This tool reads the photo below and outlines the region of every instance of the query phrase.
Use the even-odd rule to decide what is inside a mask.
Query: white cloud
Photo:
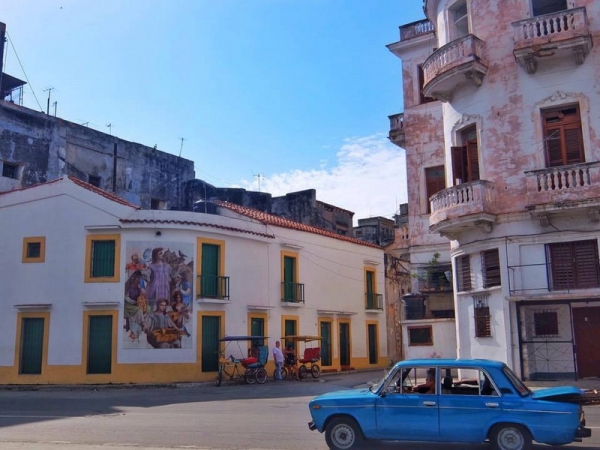
[[[397,212],[399,204],[407,201],[405,151],[391,144],[383,135],[346,139],[336,155],[336,166],[328,169],[322,159],[320,168],[307,171],[297,170],[273,175],[263,178],[260,185],[260,190],[278,196],[293,192],[309,189],[315,189],[318,200],[355,212],[354,219],[355,225],[358,219],[376,216],[390,217]],[[258,181],[242,181],[242,186],[249,190],[258,190]]]

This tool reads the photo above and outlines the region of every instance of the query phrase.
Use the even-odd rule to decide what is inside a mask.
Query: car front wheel
[[[335,450],[341,450],[356,449],[361,446],[363,439],[361,430],[355,421],[349,418],[335,418],[328,425],[325,434],[326,442],[330,449]]]
[[[531,435],[527,429],[520,425],[516,424],[499,424],[494,427],[490,435],[490,441],[494,449],[495,450],[527,450],[531,449],[532,441]]]

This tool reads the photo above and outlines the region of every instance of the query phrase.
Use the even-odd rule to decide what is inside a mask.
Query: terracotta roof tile
[[[334,232],[303,224],[295,221],[270,214],[254,209],[242,206],[232,203],[218,200],[214,200],[214,203],[219,206],[256,220],[264,224],[282,227],[315,234],[349,242],[374,248],[382,249],[381,246],[358,239],[338,234]]]
[[[137,209],[141,209],[140,207],[124,200],[121,198],[109,192],[94,186],[91,184],[74,177],[68,175],[68,179],[80,186],[88,190],[104,197],[110,200],[114,201],[123,205],[131,207]]]

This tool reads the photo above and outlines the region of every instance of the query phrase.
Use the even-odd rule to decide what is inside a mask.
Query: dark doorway
[[[216,372],[218,369],[218,361],[219,359],[218,350],[221,327],[221,318],[218,316],[202,316],[202,354],[201,358],[202,372]]]
[[[350,355],[350,323],[339,323],[339,334],[340,356],[340,364],[342,368],[350,366],[351,362]]]

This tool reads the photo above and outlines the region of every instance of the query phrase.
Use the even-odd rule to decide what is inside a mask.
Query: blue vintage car
[[[381,381],[367,389],[354,389],[323,394],[310,401],[309,406],[312,419],[309,428],[323,433],[330,449],[345,450],[363,447],[365,440],[382,440],[475,443],[489,441],[496,450],[525,450],[530,448],[533,440],[543,444],[562,445],[591,436],[591,430],[586,428],[582,405],[583,391],[569,386],[532,391],[502,362],[487,360],[420,359],[403,361],[396,364]]]

